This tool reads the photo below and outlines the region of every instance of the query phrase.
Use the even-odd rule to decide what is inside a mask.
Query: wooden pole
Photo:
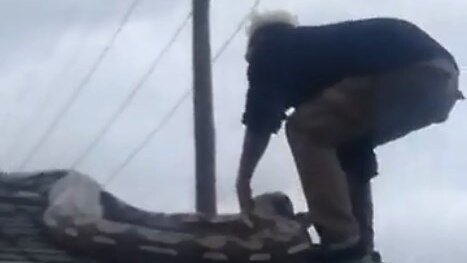
[[[213,109],[212,94],[211,61],[209,14],[209,0],[193,0],[193,46],[194,100],[194,120],[195,142],[196,166],[196,211],[209,215],[215,215],[217,211],[216,207],[215,170],[215,135]]]

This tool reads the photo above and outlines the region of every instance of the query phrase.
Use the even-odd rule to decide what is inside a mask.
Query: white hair
[[[260,13],[253,11],[250,15],[250,20],[249,24],[246,29],[247,36],[250,37],[260,28],[271,24],[279,23],[286,24],[290,25],[294,27],[298,26],[299,22],[297,16],[293,15],[289,12],[282,10],[275,11],[271,11]]]

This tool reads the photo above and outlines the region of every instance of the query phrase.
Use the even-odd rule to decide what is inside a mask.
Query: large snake
[[[98,184],[88,177],[73,171],[49,171],[26,175],[12,174],[0,176],[0,183],[9,184],[16,189],[31,191],[46,197],[42,217],[43,225],[52,240],[62,248],[75,253],[112,262],[236,262],[310,262],[305,259],[311,243],[304,227],[293,219],[293,207],[288,197],[280,193],[265,194],[255,198],[255,210],[249,215],[243,214],[221,215],[213,217],[206,217],[197,213],[177,214],[151,213],[132,207],[109,193],[102,190]]]

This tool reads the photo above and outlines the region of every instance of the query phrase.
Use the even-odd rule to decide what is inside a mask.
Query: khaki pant
[[[288,139],[301,180],[308,206],[323,243],[334,244],[348,241],[363,234],[357,221],[358,211],[354,211],[350,195],[351,187],[337,157],[337,147],[356,139],[370,136],[373,145],[377,146],[392,141],[431,124],[445,121],[459,96],[458,83],[458,72],[453,64],[443,59],[438,59],[420,63],[382,74],[348,78],[327,89],[318,97],[300,106],[288,119],[286,128]]]
[[[338,156],[341,166],[346,174],[349,190],[353,214],[359,226],[361,240],[361,244],[367,252],[374,252],[374,246],[373,210],[373,205],[370,179],[377,175],[378,168],[376,156],[374,152],[374,148],[369,138],[361,138],[346,144],[338,146]]]

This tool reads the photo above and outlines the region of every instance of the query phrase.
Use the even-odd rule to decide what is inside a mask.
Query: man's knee
[[[289,143],[295,143],[302,142],[302,140],[306,140],[314,145],[322,147],[332,147],[334,148],[349,137],[352,137],[345,132],[340,130],[339,125],[336,123],[341,120],[329,120],[327,116],[323,116],[321,119],[313,120],[309,120],[301,118],[292,118],[288,120],[285,127],[287,139],[288,139]]]

